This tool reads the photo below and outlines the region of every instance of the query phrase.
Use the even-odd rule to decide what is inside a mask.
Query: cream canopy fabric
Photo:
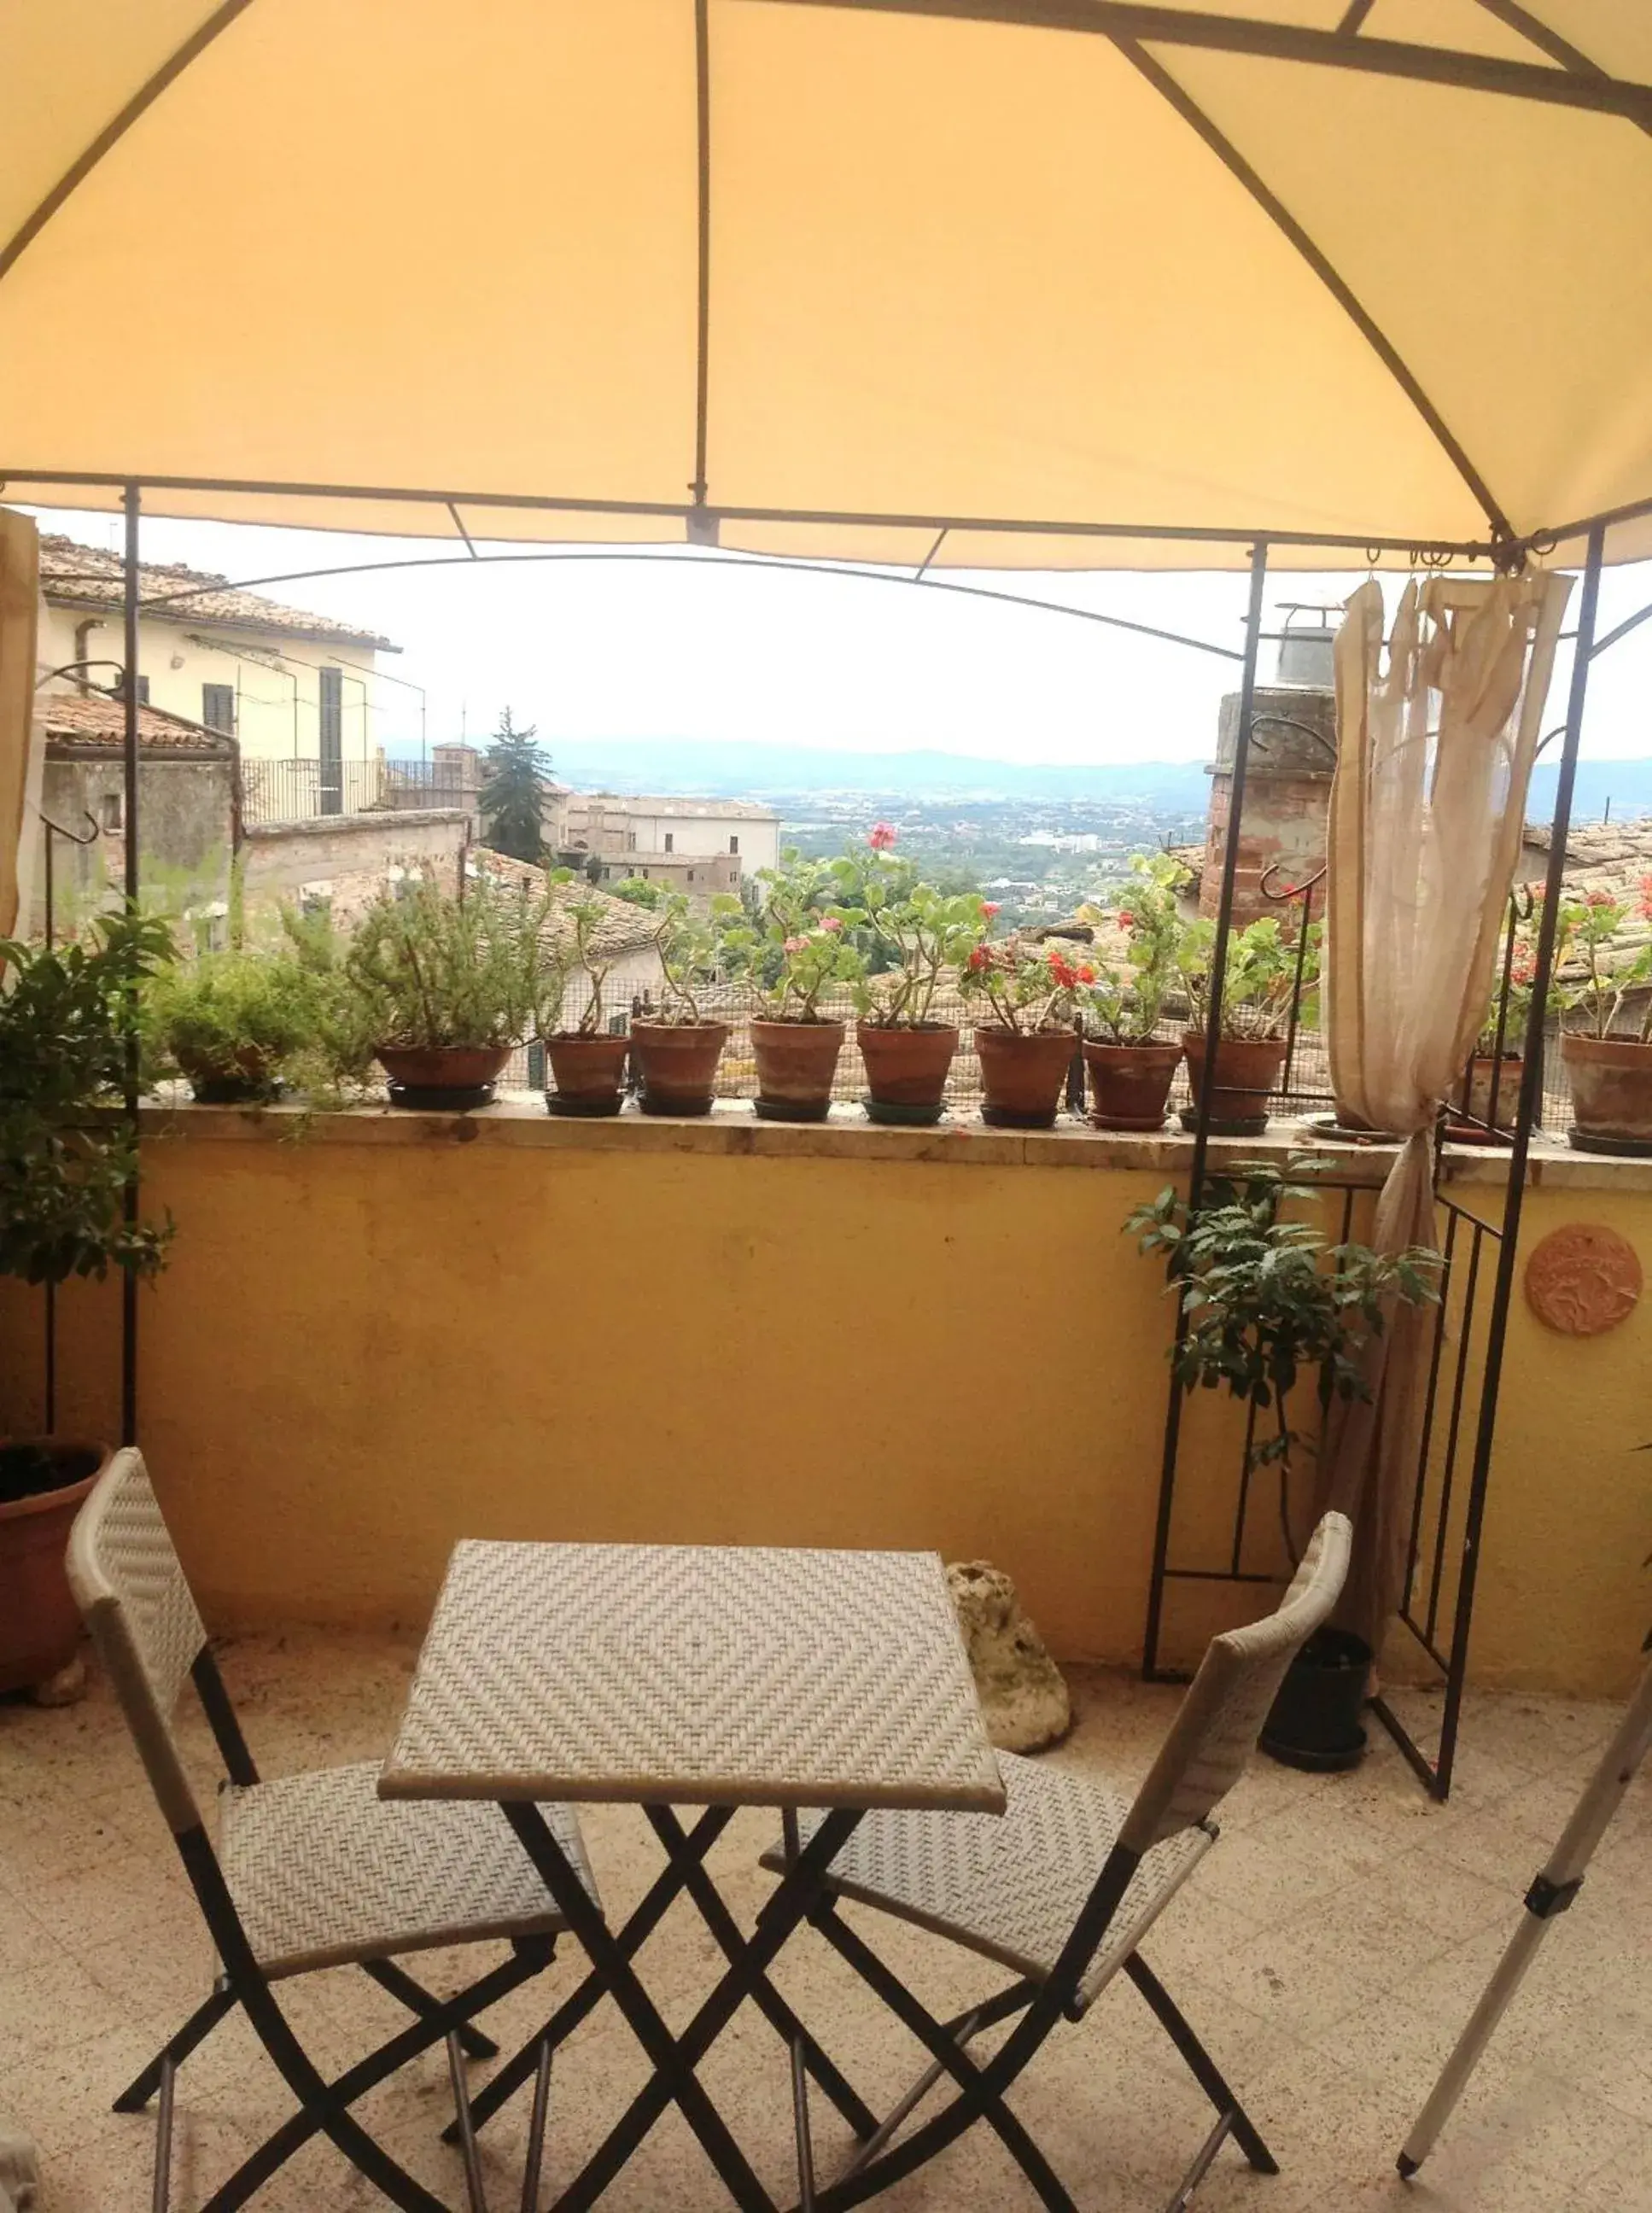
[[[657,541],[942,566],[1228,565],[1253,533],[1305,533],[1362,549],[1525,537],[1652,499],[1652,7],[1612,0],[12,0],[0,13],[0,472],[14,501],[86,506],[119,497],[74,475],[142,478],[145,512],[440,534]],[[1611,558],[1652,553],[1652,512],[1613,527]],[[1135,534],[1164,528],[1232,535],[1193,546]],[[1324,545],[1271,558],[1325,568]],[[333,488],[390,494],[345,506]]]

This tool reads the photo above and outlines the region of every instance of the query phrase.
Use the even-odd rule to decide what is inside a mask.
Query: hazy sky
[[[268,584],[270,594],[385,633],[405,649],[386,670],[425,689],[430,737],[487,735],[505,704],[555,752],[559,741],[634,737],[774,742],[868,750],[921,748],[1051,762],[1209,757],[1220,695],[1237,683],[1237,663],[1058,614],[868,577],[768,570],[680,552],[667,557],[470,563]],[[954,575],[958,580],[1126,617],[1235,647],[1241,640],[1247,582],[1242,575]],[[143,525],[143,556],[223,572],[236,582],[344,564],[447,555],[448,543],[156,521]],[[1652,620],[1604,656],[1593,674],[1584,751],[1600,757],[1652,757]],[[1652,600],[1652,564],[1608,571],[1601,590],[1603,629]],[[1341,601],[1358,578],[1295,575],[1280,578],[1269,610],[1283,600]],[[379,738],[399,749],[419,736],[418,696],[392,686]],[[119,545],[118,517],[41,512],[42,525],[105,546]],[[1562,718],[1570,655],[1563,647],[1546,720]]]

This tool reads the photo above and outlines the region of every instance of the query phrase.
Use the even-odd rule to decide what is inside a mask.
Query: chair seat
[[[489,1801],[383,1801],[377,1796],[378,1765],[369,1762],[222,1790],[218,1848],[223,1871],[254,1953],[266,1974],[279,1976],[453,1943],[558,1933],[566,1923],[498,1807]],[[576,1817],[564,1806],[540,1808],[594,1902],[598,1895]]]
[[[1127,1816],[1131,1800],[1119,1791],[1014,1754],[998,1755],[1009,1803],[1003,1815],[878,1810],[867,1814],[832,1864],[830,1886],[841,1895],[870,1904],[948,1937],[1039,1981],[1050,1974]],[[1187,1827],[1151,1848],[1138,1868],[1078,1992],[1077,2004],[1088,2008],[1216,1838],[1214,1827]],[[762,1856],[766,1869],[783,1870],[784,1856],[776,1849]],[[806,1839],[824,1816],[810,1814],[799,1823]]]

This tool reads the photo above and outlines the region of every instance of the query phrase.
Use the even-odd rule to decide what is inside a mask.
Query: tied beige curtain
[[[1338,759],[1330,807],[1324,1000],[1327,1047],[1338,1118],[1405,1138],[1378,1201],[1372,1241],[1379,1252],[1436,1245],[1431,1148],[1437,1110],[1469,1057],[1486,1011],[1524,820],[1527,791],[1570,579],[1536,571],[1488,582],[1440,575],[1407,583],[1383,657],[1383,597],[1372,580],[1350,597],[1335,649]],[[1387,1332],[1366,1350],[1371,1403],[1335,1409],[1321,1461],[1320,1497],[1355,1519],[1357,1545],[1340,1617],[1376,1649],[1404,1588],[1416,1471],[1420,1374],[1433,1322],[1429,1311],[1397,1305]]]
[[[9,936],[25,922],[28,865],[38,834],[32,804],[31,778],[38,773],[32,741],[38,607],[38,533],[33,520],[0,508],[0,936]]]

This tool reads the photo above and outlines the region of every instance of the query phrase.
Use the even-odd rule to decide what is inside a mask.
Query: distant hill
[[[564,741],[552,747],[556,774],[579,789],[783,799],[803,795],[852,792],[918,800],[930,797],[1138,803],[1202,814],[1208,801],[1209,782],[1203,761],[1148,761],[1080,765],[991,759],[922,750],[863,753],[833,748],[639,739],[607,741]],[[1578,820],[1599,821],[1609,802],[1613,817],[1652,814],[1652,759],[1580,761],[1573,810]],[[1533,774],[1527,815],[1545,822],[1553,814],[1558,765],[1551,756],[1539,762]]]
[[[1155,761],[1073,765],[988,759],[927,751],[867,753],[760,744],[699,744],[638,740],[603,742],[562,741],[552,748],[556,775],[583,789],[674,792],[684,796],[777,797],[850,791],[921,799],[933,796],[989,799],[1140,801],[1202,813],[1206,803],[1209,783],[1201,763]]]

